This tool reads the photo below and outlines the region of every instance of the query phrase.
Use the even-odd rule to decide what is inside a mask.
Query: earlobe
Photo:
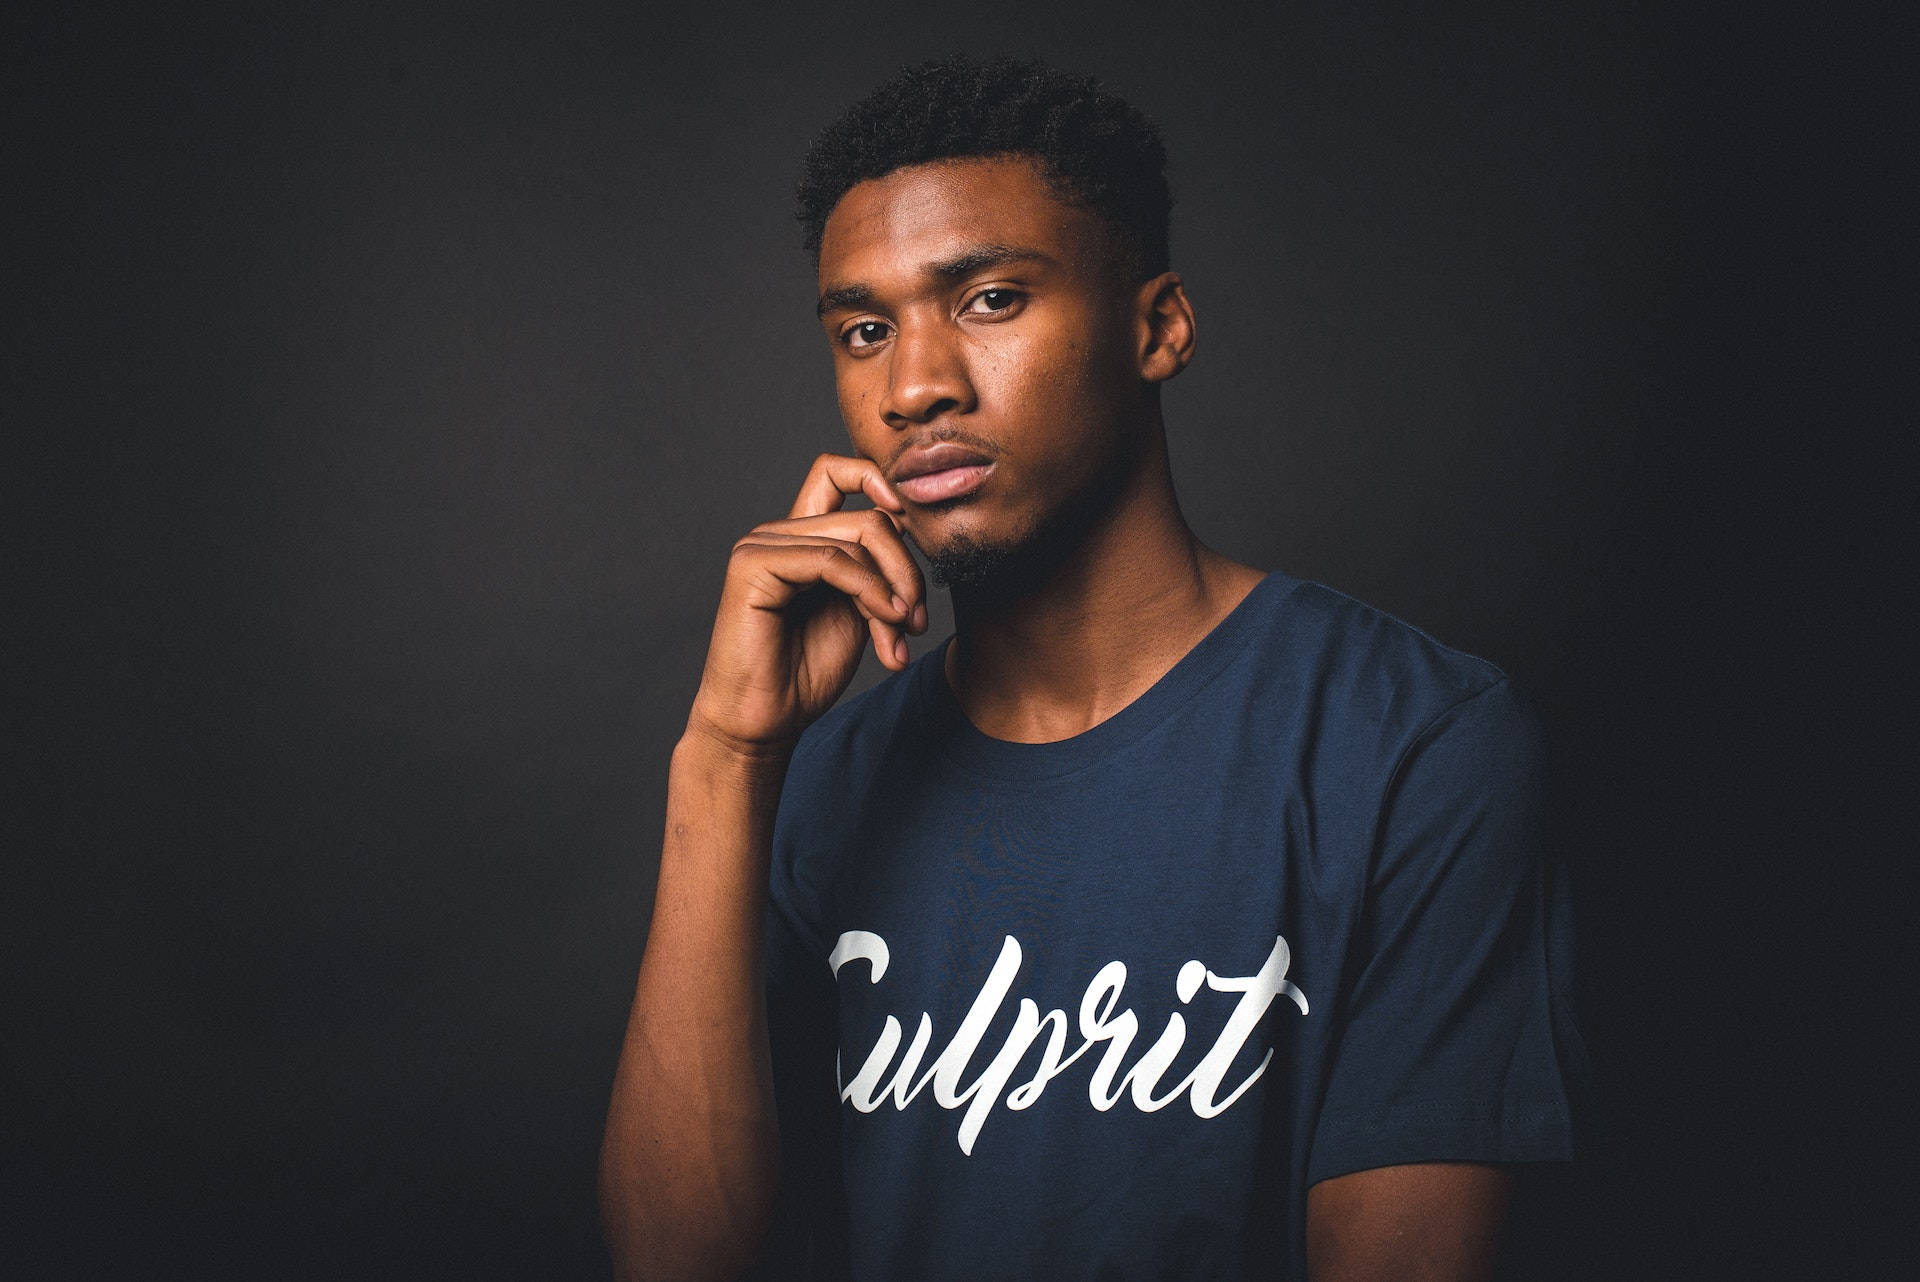
[[[1142,284],[1136,296],[1139,338],[1139,363],[1142,377],[1151,383],[1170,380],[1184,369],[1192,357],[1195,339],[1195,318],[1180,278],[1176,273],[1166,272]]]

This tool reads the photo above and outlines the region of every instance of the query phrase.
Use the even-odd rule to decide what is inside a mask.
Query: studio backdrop
[[[1584,1161],[1530,1193],[1516,1248],[1560,1277],[1691,1276],[1689,1259],[1761,1257],[1778,1238],[1750,1209],[1755,1177],[1693,1178],[1730,1141],[1695,1109],[1709,1076],[1695,1052],[1759,1001],[1735,991],[1706,1026],[1657,976],[1715,977],[1674,927],[1743,830],[1696,820],[1699,791],[1739,765],[1696,753],[1707,643],[1695,629],[1720,537],[1684,414],[1700,227],[1686,187],[1696,148],[1673,24],[1634,6],[1513,6],[1510,12],[1295,5],[648,6],[582,3],[496,6],[47,7],[17,23],[10,179],[30,234],[18,239],[7,411],[46,462],[12,503],[30,610],[14,621],[34,675],[16,690],[21,895],[10,896],[4,948],[23,1003],[7,1035],[13,1276],[590,1277],[604,1273],[593,1195],[595,1151],[654,884],[667,760],[694,691],[729,544],[784,511],[814,454],[846,448],[790,190],[809,139],[844,106],[902,64],[955,50],[1036,54],[1102,79],[1161,123],[1173,160],[1175,258],[1200,320],[1197,360],[1165,393],[1175,479],[1200,537],[1239,560],[1325,581],[1506,668],[1549,725],[1563,850],[1580,896],[1582,999],[1597,1070]],[[943,594],[919,653],[951,628]]]

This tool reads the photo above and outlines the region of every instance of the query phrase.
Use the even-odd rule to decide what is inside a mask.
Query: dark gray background
[[[1584,1164],[1539,1186],[1519,1245],[1527,1269],[1571,1278],[1749,1276],[1866,1256],[1856,1225],[1879,1192],[1859,1139],[1890,1087],[1834,1075],[1880,1051],[1840,1016],[1818,964],[1857,974],[1888,964],[1892,947],[1841,917],[1831,888],[1868,835],[1850,797],[1877,777],[1826,682],[1871,655],[1828,564],[1876,536],[1876,490],[1850,490],[1852,525],[1830,527],[1818,415],[1801,335],[1826,264],[1798,247],[1819,220],[1773,165],[1781,145],[1838,165],[1822,97],[1797,77],[1756,85],[1751,32],[1644,7],[1148,6],[972,4],[946,17],[873,4],[650,13],[615,4],[284,7],[272,16],[69,7],[7,18],[8,313],[4,416],[30,463],[10,477],[9,892],[6,897],[8,1255],[35,1276],[564,1277],[603,1271],[592,1202],[593,1153],[650,897],[667,757],[693,691],[728,543],[784,505],[814,452],[843,445],[788,192],[807,140],[836,110],[903,62],[951,50],[1038,52],[1102,77],[1161,121],[1175,162],[1175,254],[1200,314],[1199,359],[1167,394],[1176,477],[1201,536],[1240,559],[1325,580],[1508,668],[1550,723],[1567,851],[1581,892],[1583,992],[1598,1074]]]

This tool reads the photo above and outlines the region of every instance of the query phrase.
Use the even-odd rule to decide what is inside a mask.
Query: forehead
[[[1017,245],[1043,252],[1063,263],[1090,259],[1104,232],[1096,217],[1053,196],[1036,161],[1021,156],[937,161],[909,166],[855,185],[837,202],[823,230],[819,266],[820,283],[860,281],[946,259],[971,247],[996,244]]]

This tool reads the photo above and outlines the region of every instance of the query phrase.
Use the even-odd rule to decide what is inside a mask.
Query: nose
[[[895,335],[889,357],[887,389],[880,416],[894,430],[932,421],[944,415],[969,413],[975,408],[975,398],[964,353],[950,327],[934,323],[902,321]]]

